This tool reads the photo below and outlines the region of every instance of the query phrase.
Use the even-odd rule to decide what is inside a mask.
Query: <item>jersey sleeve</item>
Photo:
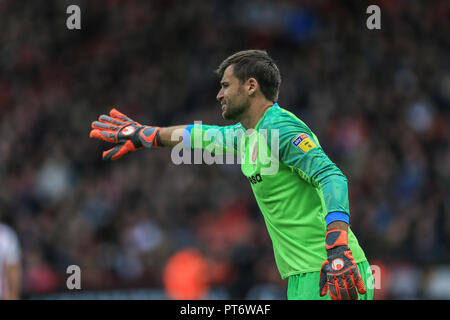
[[[326,207],[327,213],[341,212],[350,215],[349,210],[347,179],[335,164],[330,160],[321,147],[317,138],[304,123],[297,119],[288,116],[277,121],[271,125],[272,129],[278,130],[279,138],[279,144],[278,149],[280,161],[288,166],[306,181],[321,189]]]
[[[207,150],[215,154],[238,154],[239,151],[241,138],[245,132],[244,129],[240,123],[230,126],[225,126],[207,125],[197,123],[190,125],[185,129],[185,134],[183,139],[185,148]]]

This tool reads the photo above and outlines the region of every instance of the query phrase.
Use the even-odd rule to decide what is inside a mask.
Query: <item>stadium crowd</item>
[[[208,266],[205,275],[209,286],[224,288],[229,298],[246,299],[257,285],[267,284],[284,294],[287,282],[281,280],[275,265],[270,239],[248,182],[241,174],[239,165],[174,165],[169,149],[142,150],[115,162],[103,162],[100,154],[110,146],[88,138],[91,122],[114,107],[141,123],[162,126],[193,123],[200,120],[204,123],[226,125],[215,97],[219,89],[219,80],[213,71],[222,60],[236,51],[252,48],[266,49],[278,64],[282,77],[279,104],[305,121],[316,134],[326,152],[348,178],[352,228],[371,263],[381,265],[386,272],[394,265],[414,265],[423,270],[435,265],[450,264],[450,197],[446,194],[450,188],[449,109],[450,105],[449,24],[450,7],[447,1],[373,1],[381,7],[382,21],[381,30],[368,30],[366,24],[368,3],[364,1],[210,1],[27,1],[0,0],[0,219],[17,231],[23,255],[23,298],[66,290],[66,266],[74,264],[82,268],[82,290],[102,290],[163,287],[166,264],[175,253],[187,248],[197,248]],[[66,7],[77,3],[81,9],[81,30],[68,30]],[[405,297],[386,288],[383,298]],[[425,297],[419,290],[412,297]]]

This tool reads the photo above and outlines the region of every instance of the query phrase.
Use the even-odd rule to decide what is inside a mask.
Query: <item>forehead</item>
[[[222,78],[222,82],[227,81],[232,81],[233,79],[237,79],[234,75],[233,69],[234,71],[234,67],[233,65],[229,65],[224,71]]]

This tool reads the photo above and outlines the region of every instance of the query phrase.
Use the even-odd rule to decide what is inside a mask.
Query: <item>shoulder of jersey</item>
[[[318,147],[314,140],[310,135],[312,134],[309,129],[304,122],[299,119],[296,115],[288,110],[277,108],[281,110],[275,110],[279,112],[278,124],[281,128],[285,127],[289,127],[288,131],[291,135],[295,131],[295,136],[291,139],[290,143],[295,147],[301,150],[306,153],[312,149]]]
[[[265,117],[259,127],[261,129],[278,129],[285,128],[289,126],[303,126],[303,124],[295,115],[283,108],[279,106],[271,109],[267,117]]]

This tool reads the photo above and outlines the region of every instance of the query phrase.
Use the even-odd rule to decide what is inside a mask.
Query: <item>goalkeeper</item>
[[[350,216],[348,196],[347,179],[323,151],[315,134],[297,117],[277,104],[281,78],[278,68],[266,51],[258,50],[246,50],[234,54],[223,61],[216,71],[221,78],[221,88],[217,96],[222,108],[222,115],[225,119],[234,120],[238,123],[230,126],[191,124],[167,127],[146,126],[134,121],[115,109],[111,110],[109,115],[101,115],[98,120],[93,122],[90,137],[113,143],[113,147],[103,153],[103,160],[115,160],[140,148],[173,147],[181,143],[187,148],[198,148],[207,149],[213,146],[212,152],[219,154],[231,151],[240,156],[242,172],[249,180],[272,241],[276,263],[282,279],[288,279],[287,299],[373,299],[373,279],[368,261],[349,225]],[[176,139],[172,138],[180,129],[183,133]]]

